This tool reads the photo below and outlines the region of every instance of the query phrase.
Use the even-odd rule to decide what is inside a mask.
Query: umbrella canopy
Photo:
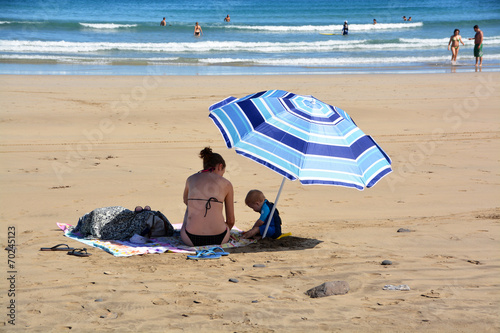
[[[269,168],[284,176],[273,207],[271,211],[262,237],[265,237],[277,205],[286,178],[293,180],[299,179],[302,184],[334,185],[354,188],[362,190],[373,186],[383,177],[392,171],[390,159],[371,137],[361,131],[347,113],[337,107],[326,104],[311,96],[299,95],[280,90],[269,90],[250,95],[239,99],[230,97],[211,106],[209,116],[220,130],[228,148],[235,148],[236,152]]]
[[[360,190],[373,186],[384,176],[392,171],[390,159],[371,137],[361,131],[347,113],[337,107],[326,104],[311,96],[298,95],[280,90],[268,90],[237,99],[233,96],[211,106],[209,116],[220,130],[228,148],[235,148],[237,153],[264,165],[291,180],[299,179],[302,184],[336,185],[356,188]]]

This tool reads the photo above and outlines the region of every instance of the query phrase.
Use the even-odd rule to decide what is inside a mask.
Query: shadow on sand
[[[316,239],[304,238],[292,236],[288,236],[280,239],[273,239],[267,238],[260,240],[257,242],[244,247],[238,248],[234,248],[228,249],[232,253],[246,253],[265,252],[288,251],[292,251],[309,249],[313,248],[323,242]]]

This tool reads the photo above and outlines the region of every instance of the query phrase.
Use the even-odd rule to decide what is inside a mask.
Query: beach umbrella
[[[282,175],[283,179],[267,223],[263,237],[265,237],[285,181],[299,179],[303,185],[330,185],[350,187],[360,190],[371,187],[391,171],[391,160],[372,138],[361,131],[347,113],[341,109],[327,104],[311,96],[299,95],[281,90],[267,90],[241,98],[229,97],[209,107],[209,116],[220,131],[228,148],[234,148],[237,153],[253,160],[269,168]]]

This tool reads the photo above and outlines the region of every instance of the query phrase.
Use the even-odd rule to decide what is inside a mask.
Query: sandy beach
[[[236,76],[0,76],[0,141],[1,249],[16,241],[15,257],[3,250],[0,302],[2,309],[3,331],[64,332],[152,331],[167,332],[494,332],[500,331],[500,107],[500,72],[479,72],[473,73],[386,75]],[[248,189],[259,188],[273,202],[282,178],[276,173],[227,149],[217,128],[208,117],[208,106],[229,96],[240,97],[266,89],[279,89],[312,96],[345,110],[365,133],[370,134],[392,159],[394,171],[372,188],[362,191],[338,187],[302,185],[298,182],[286,182],[278,207],[283,221],[283,232],[291,232],[293,236],[230,250],[231,255],[215,260],[191,261],[183,254],[168,253],[118,258],[98,248],[89,248],[90,257],[80,258],[61,252],[42,252],[38,249],[63,243],[82,248],[82,244],[66,237],[55,223],[77,224],[79,217],[99,207],[148,205],[164,213],[172,223],[181,223],[185,207],[181,199],[186,178],[203,167],[197,153],[207,145],[223,155],[227,163],[226,177],[234,184],[237,228],[248,230],[259,216],[243,204]],[[347,281],[350,287],[348,294],[312,299],[304,292],[326,281]],[[409,285],[411,291],[383,290],[385,285]],[[393,265],[380,265],[383,260],[391,260]],[[411,232],[396,232],[403,227]]]

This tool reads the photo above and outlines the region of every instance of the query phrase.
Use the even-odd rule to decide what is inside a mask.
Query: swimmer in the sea
[[[203,33],[201,26],[197,23],[199,22],[196,22],[194,30],[194,36],[196,37],[198,37],[204,34]]]

